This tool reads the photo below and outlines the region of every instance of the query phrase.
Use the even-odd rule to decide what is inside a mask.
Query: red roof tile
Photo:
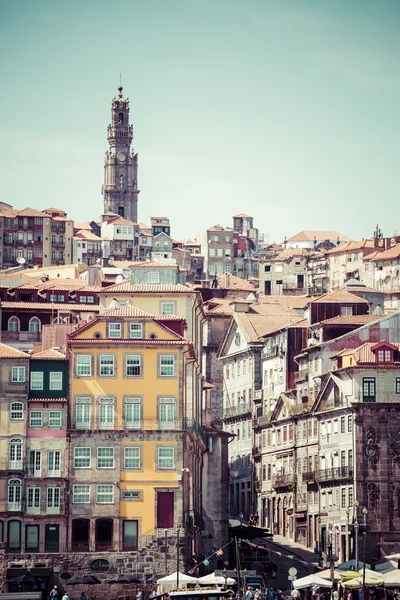
[[[37,352],[31,355],[31,359],[46,360],[65,360],[66,356],[60,352],[57,351],[52,349],[48,349],[38,352]]]
[[[169,285],[132,285],[128,280],[120,283],[103,288],[100,293],[151,293],[155,294],[160,293],[194,293],[195,290],[187,286],[181,284]]]
[[[67,403],[69,399],[65,398],[29,398],[28,401],[30,403]]]
[[[0,344],[0,358],[25,358],[29,359],[30,355],[5,344],[1,343]]]
[[[289,242],[300,241],[309,241],[313,242],[314,240],[321,241],[329,240],[334,242],[338,239],[341,241],[351,241],[351,238],[335,231],[304,230],[288,239]]]
[[[320,325],[318,324],[335,326],[336,325],[362,325],[379,320],[385,317],[387,315],[373,315],[368,314],[366,315],[338,316],[325,320],[312,326]]]
[[[41,303],[31,302],[13,302],[5,301],[0,303],[1,308],[5,309],[26,310],[33,310],[37,311],[42,310],[51,310],[55,312],[59,311],[68,312],[99,312],[99,306],[97,305],[76,304],[58,303],[51,303],[45,302]]]
[[[314,303],[348,303],[353,304],[358,303],[363,304],[368,303],[368,301],[347,291],[345,288],[341,288],[332,292],[327,293],[311,301]]]

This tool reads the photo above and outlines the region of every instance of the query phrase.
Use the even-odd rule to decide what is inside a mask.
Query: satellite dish
[[[113,257],[109,257],[108,261],[109,265],[112,265],[114,263],[114,259]]]
[[[23,257],[18,257],[16,260],[18,264],[22,265],[26,263],[26,259]]]
[[[115,283],[118,284],[124,281],[124,277],[122,275],[118,275],[116,278]]]

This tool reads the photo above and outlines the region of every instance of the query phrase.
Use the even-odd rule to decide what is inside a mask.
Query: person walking
[[[49,596],[50,600],[59,600],[60,596],[60,592],[56,584],[50,592]]]
[[[62,600],[70,600],[70,598],[67,592],[65,592],[62,598]]]

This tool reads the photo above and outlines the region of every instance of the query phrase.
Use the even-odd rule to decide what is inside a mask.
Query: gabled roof
[[[380,250],[376,246],[375,240],[363,240],[361,241],[349,241],[348,243],[344,244],[326,251],[327,255],[337,254],[355,251],[365,249],[376,250]]]
[[[268,316],[244,313],[234,313],[233,317],[240,327],[244,334],[248,342],[257,342],[268,335],[294,324],[304,320],[296,314],[292,315],[276,316]]]
[[[138,224],[134,222],[123,218],[122,217],[114,218],[113,217],[106,221],[105,220],[104,224],[123,225],[131,226],[135,226]]]
[[[386,315],[378,314],[368,314],[366,315],[338,316],[313,324],[312,327],[315,327],[319,325],[338,326],[346,326],[359,325],[361,326],[381,319]]]
[[[0,344],[0,359],[6,359],[11,358],[9,359],[18,358],[24,358],[29,359],[30,355],[5,344],[1,343]]]
[[[218,283],[220,288],[225,289],[235,289],[247,291],[256,292],[255,286],[250,283],[246,280],[230,274],[222,274],[217,276]]]
[[[310,251],[302,248],[287,248],[282,251],[275,257],[267,260],[267,262],[278,262],[284,260],[288,260],[297,256],[302,257],[310,256]]]
[[[349,237],[332,230],[331,231],[319,230],[304,230],[299,233],[295,235],[288,239],[288,242],[301,241],[309,241],[313,242],[315,238],[318,241],[324,241],[326,240],[335,241],[338,239],[342,242],[353,241]]]
[[[387,250],[377,254],[377,255],[370,259],[373,261],[381,261],[399,258],[400,256],[400,244],[396,244],[396,245]]]
[[[60,352],[57,351],[52,349],[48,349],[38,352],[37,352],[31,355],[31,359],[46,360],[66,360],[66,356]]]
[[[223,226],[219,224],[216,224],[207,229],[207,231],[218,231],[225,232],[223,231],[232,232],[233,230],[234,229],[227,227],[223,227]]]
[[[344,287],[339,289],[322,295],[313,300],[312,299],[312,303],[348,303],[353,304],[357,303],[362,304],[368,304],[368,301],[347,291]]]
[[[142,318],[147,318],[152,320],[163,321],[184,321],[185,319],[179,316],[166,314],[164,315],[153,315],[141,310],[130,304],[125,305],[117,307],[110,308],[106,310],[99,315],[100,317],[113,318],[123,317]]]
[[[123,281],[123,282],[103,288],[99,294],[103,293],[107,294],[112,293],[154,293],[172,293],[170,294],[179,293],[195,293],[194,289],[181,284],[169,285],[160,285],[156,284],[152,285],[133,285],[128,281]]]
[[[173,269],[177,270],[177,263],[170,264],[165,262],[157,261],[138,261],[130,263],[130,269]],[[158,234],[161,235],[163,234]]]
[[[18,211],[18,216],[23,217],[21,216],[34,217],[43,217],[41,218],[49,217],[49,215],[36,209],[33,209],[28,207],[20,211]]]
[[[86,240],[91,241],[101,242],[102,238],[87,230],[80,230],[72,237]]]
[[[244,213],[240,213],[238,214],[233,216],[232,218],[252,218],[252,217]]]
[[[17,302],[1,301],[0,306],[2,309],[29,310],[42,311],[40,310],[52,311],[56,314],[58,311],[65,312],[99,312],[99,306],[92,304],[93,305],[70,303],[72,304],[62,303],[55,303],[45,302],[41,303],[37,302]]]
[[[86,223],[74,222],[74,229],[79,230],[91,230],[91,226],[90,223]]]
[[[400,365],[400,360],[394,361],[394,363],[382,363],[376,361],[376,356],[373,350],[373,348],[378,345],[368,342],[367,342],[362,345],[354,349],[343,352],[341,354],[342,357],[346,355],[352,355],[354,358],[357,365],[356,366],[367,364],[372,364],[377,367],[383,367],[388,368],[391,364]],[[395,348],[399,353],[400,349],[400,343],[392,344],[388,342],[384,343],[391,348]]]

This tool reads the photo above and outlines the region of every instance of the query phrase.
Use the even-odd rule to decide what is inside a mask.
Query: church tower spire
[[[107,134],[109,149],[105,154],[104,171],[104,183],[102,187],[102,193],[104,200],[104,213],[113,212],[130,221],[137,222],[138,189],[137,185],[138,169],[138,155],[131,150],[131,146],[133,138],[133,127],[129,123],[129,99],[123,97],[123,89],[120,85],[117,97],[112,100],[111,123],[108,127]]]

